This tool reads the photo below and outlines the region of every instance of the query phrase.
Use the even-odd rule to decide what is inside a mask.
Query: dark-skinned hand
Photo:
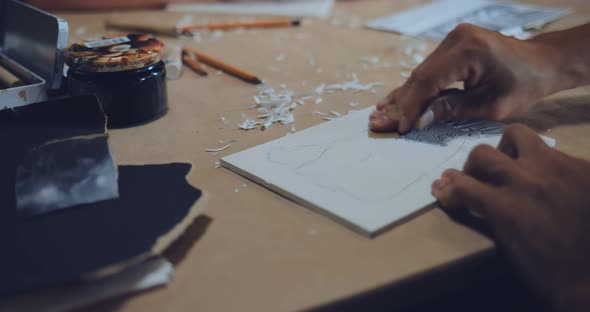
[[[528,282],[551,302],[554,308],[561,311],[590,311],[590,163],[567,155],[547,146],[535,132],[524,126],[516,124],[507,127],[497,149],[484,145],[476,147],[470,155],[462,172],[451,169],[444,172],[441,178],[433,183],[432,192],[443,208],[451,211],[469,210],[483,217],[490,225],[500,246],[508,254]]]
[[[564,34],[543,35],[531,40],[520,40],[468,24],[462,24],[452,31],[435,50],[412,73],[411,77],[400,87],[394,90],[385,98],[378,103],[376,112],[370,117],[370,128],[374,131],[397,131],[404,133],[412,129],[421,115],[431,106],[435,120],[451,120],[474,119],[502,120],[523,115],[541,98],[561,90],[574,87],[587,81],[590,77],[579,77],[586,75],[590,64],[583,64],[589,57],[579,56],[575,46],[571,46],[571,57],[566,59],[568,52],[560,50],[565,44],[559,41],[577,36],[581,38],[590,34],[590,26],[574,29]],[[462,82],[465,89],[447,89],[454,82]],[[563,64],[567,61],[572,61],[571,66]]]

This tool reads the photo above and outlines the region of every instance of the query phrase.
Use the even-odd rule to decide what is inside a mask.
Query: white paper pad
[[[445,146],[423,143],[391,137],[385,138],[373,138],[368,128],[368,118],[374,108],[368,108],[340,118],[223,158],[220,164],[284,196],[335,219],[366,235],[373,235],[402,219],[432,204],[435,200],[431,195],[431,184],[447,168],[461,169],[471,150],[478,144],[488,144],[496,146],[502,136],[496,135],[488,137],[466,136],[452,140]],[[551,139],[545,139],[551,144],[556,143]]]
[[[527,30],[539,27],[570,13],[568,9],[560,9],[487,0],[439,0],[427,5],[413,8],[403,12],[369,22],[368,27],[379,30],[398,32],[405,35],[416,37],[427,38],[440,41],[452,30],[461,23],[471,23],[485,28],[521,38],[531,34]]]
[[[263,15],[301,17],[323,17],[329,14],[334,4],[334,0],[297,0],[299,1],[279,2],[261,2],[239,3],[198,4],[169,4],[166,9],[169,11],[186,12],[211,13],[234,14]]]

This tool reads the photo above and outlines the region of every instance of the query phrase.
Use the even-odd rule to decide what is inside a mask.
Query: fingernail
[[[370,119],[370,124],[369,122],[370,128],[375,129],[373,128],[378,128],[382,127],[382,118],[379,118],[379,116],[371,116]]]
[[[443,189],[447,186],[449,185],[451,180],[443,176],[441,179],[439,179],[433,182],[432,187],[435,190],[439,191]]]
[[[450,169],[448,169],[443,172],[442,176],[448,179],[451,179],[457,176],[460,172],[456,170]]]

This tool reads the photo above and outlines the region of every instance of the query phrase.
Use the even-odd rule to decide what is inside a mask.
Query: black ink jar
[[[162,59],[164,45],[161,41],[146,35],[130,34],[126,35],[110,35],[73,44],[66,50],[66,62],[69,67],[67,75],[67,86],[71,95],[82,95],[93,94],[97,96],[101,103],[105,113],[108,117],[108,125],[112,128],[123,128],[146,123],[157,119],[167,112],[166,72]]]

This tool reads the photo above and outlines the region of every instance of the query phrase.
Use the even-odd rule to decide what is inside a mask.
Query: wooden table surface
[[[175,279],[166,287],[111,303],[108,307],[128,311],[276,311],[308,309],[406,279],[493,249],[492,241],[470,229],[454,222],[438,209],[432,209],[372,239],[353,233],[343,226],[286,199],[225,169],[215,169],[215,163],[219,158],[286,135],[292,126],[275,125],[268,131],[243,131],[236,128],[243,112],[254,117],[252,96],[258,93],[257,87],[215,72],[203,79],[186,68],[181,79],[168,82],[170,112],[163,118],[141,127],[111,131],[110,145],[119,164],[153,164],[175,162],[190,162],[194,166],[187,180],[210,195],[204,214],[211,220],[198,241],[189,243],[184,255],[177,261]],[[191,38],[166,39],[166,44],[187,44],[258,74],[271,85],[286,84],[290,90],[307,90],[322,83],[344,82],[347,74],[357,73],[361,82],[385,82],[377,94],[341,92],[323,95],[324,103],[317,106],[311,103],[294,110],[297,131],[325,121],[311,114],[314,110],[347,112],[353,100],[367,108],[405,80],[400,75],[399,61],[408,59],[400,49],[405,43],[399,35],[349,26],[427,2],[414,0],[339,1],[330,19],[310,19],[300,28],[258,30],[205,36],[200,42]],[[558,149],[590,160],[590,88],[579,88],[546,99],[525,118],[527,123],[557,140]],[[70,41],[104,33],[103,21],[110,13],[54,12],[70,22]],[[590,2],[537,0],[532,3],[574,8],[575,13],[551,25],[547,29],[558,29],[589,22]],[[191,15],[196,22],[204,19],[200,15],[155,11],[115,12],[117,18],[144,18],[155,23],[171,23]],[[361,57],[381,55],[385,61],[394,65],[390,68],[364,68]],[[215,156],[203,151],[207,147],[219,147],[218,140],[236,139],[231,148]],[[226,20],[230,17],[210,16],[210,20]],[[309,65],[310,58],[314,58],[317,65]],[[429,51],[436,46],[429,43]]]

